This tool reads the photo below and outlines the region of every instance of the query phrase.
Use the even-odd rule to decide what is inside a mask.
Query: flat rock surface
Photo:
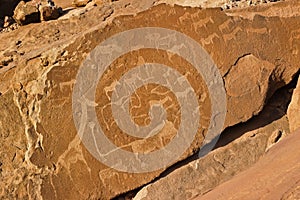
[[[202,196],[194,199],[200,200],[231,199],[243,199],[247,200],[258,199],[264,199],[285,200],[300,199],[300,157],[299,159],[300,151],[299,145],[300,135],[300,128],[298,130],[273,146],[254,166],[236,176],[229,181],[222,184],[213,190]]]

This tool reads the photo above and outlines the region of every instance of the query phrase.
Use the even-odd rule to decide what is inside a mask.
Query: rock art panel
[[[18,106],[16,111],[21,117],[24,130],[22,137],[27,144],[20,149],[26,152],[24,167],[17,169],[26,175],[19,180],[24,184],[22,191],[10,194],[14,197],[21,195],[51,199],[108,199],[147,183],[154,179],[167,167],[197,152],[202,145],[209,129],[213,102],[218,99],[212,99],[209,90],[214,81],[206,83],[203,74],[199,73],[191,58],[196,57],[195,51],[188,49],[189,44],[178,44],[168,51],[162,47],[169,46],[168,42],[176,41],[176,37],[163,38],[153,32],[157,42],[146,48],[137,44],[132,47],[132,51],[126,52],[113,60],[109,67],[105,68],[95,87],[90,87],[84,94],[95,89],[95,102],[91,102],[81,96],[77,99],[72,99],[77,75],[87,58],[97,54],[91,54],[100,44],[117,34],[126,31],[146,27],[156,27],[180,32],[198,43],[207,53],[217,68],[225,86],[227,111],[223,129],[249,119],[260,112],[266,102],[277,89],[290,82],[299,69],[299,44],[298,35],[300,28],[298,16],[280,17],[284,10],[277,15],[272,17],[256,15],[252,20],[241,16],[232,16],[219,9],[202,9],[161,4],[135,15],[129,6],[116,3],[106,7],[97,7],[73,17],[49,22],[44,26],[33,24],[10,33],[6,33],[0,36],[1,49],[0,60],[3,64],[1,68],[0,103],[10,92],[11,103],[9,107]],[[176,138],[181,122],[182,110],[179,105],[185,105],[164,85],[153,83],[136,88],[128,103],[131,118],[137,126],[146,126],[151,124],[151,106],[159,104],[166,110],[165,120],[160,132],[150,137],[142,138],[136,135],[125,134],[119,127],[113,116],[111,105],[114,90],[125,74],[138,66],[144,66],[148,63],[158,63],[173,69],[190,83],[196,95],[200,117],[194,121],[199,121],[197,131],[190,145],[176,160],[168,163],[165,167],[142,173],[119,172],[111,166],[106,165],[95,158],[80,138],[73,115],[73,101],[82,100],[94,111],[99,124],[105,131],[105,135],[110,142],[124,151],[134,154],[154,152],[166,146]],[[90,84],[90,80],[100,74],[93,72],[87,72],[86,77],[91,77],[84,84]],[[177,53],[184,50],[191,52],[190,57],[184,58]],[[139,8],[140,12],[153,5],[148,2]],[[8,193],[8,187],[14,187],[9,181],[5,188],[3,194]],[[95,124],[89,122],[86,127],[94,131]],[[267,9],[280,9],[284,3]],[[132,36],[143,38],[148,35],[141,34]],[[26,33],[27,37],[18,36],[19,32]],[[129,41],[124,39],[117,42],[124,44]],[[116,159],[115,166],[123,164]],[[172,81],[181,83],[182,79],[176,79]],[[83,112],[75,110],[79,117]],[[14,167],[7,167],[8,171],[13,171]],[[156,75],[163,77],[167,72]],[[141,76],[133,77],[148,80]],[[120,6],[125,9],[121,13]],[[210,63],[205,58],[203,62]],[[151,37],[144,40],[151,41]],[[106,49],[110,52],[111,46]],[[4,174],[5,179],[9,174]],[[243,86],[244,90],[237,86]]]

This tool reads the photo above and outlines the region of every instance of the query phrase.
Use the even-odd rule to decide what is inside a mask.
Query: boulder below
[[[224,183],[200,197],[195,198],[195,200],[228,200],[226,199],[237,200],[269,199],[276,200],[293,200],[300,199],[300,162],[299,158],[300,152],[299,144],[300,138],[300,129],[291,134],[275,145],[267,152],[265,156],[260,159],[254,166],[232,178],[232,179]]]

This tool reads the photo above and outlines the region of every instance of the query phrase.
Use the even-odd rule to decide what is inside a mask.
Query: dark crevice
[[[281,138],[283,134],[282,135],[282,131],[279,131],[276,137],[275,139],[274,137],[274,142],[272,143],[277,143]]]
[[[236,60],[232,66],[231,64],[231,66],[228,70],[224,75],[223,78],[224,78],[229,74],[233,67],[237,65],[237,64],[240,60],[241,59],[247,56],[251,55],[251,53],[246,53],[244,54],[236,59]]]

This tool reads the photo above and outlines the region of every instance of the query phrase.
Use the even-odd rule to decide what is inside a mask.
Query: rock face
[[[14,18],[16,22],[20,25],[24,25],[32,23],[34,23],[42,21],[46,21],[56,19],[60,16],[61,13],[60,8],[56,7],[52,1],[46,0],[42,0],[37,2],[35,1],[31,1],[26,3],[22,0],[15,9],[13,18]]]
[[[288,112],[287,112],[290,125],[290,129],[292,132],[296,131],[296,129],[300,128],[300,78],[299,76],[297,85],[293,93],[292,101],[291,102],[288,109]]]
[[[16,22],[21,25],[27,25],[25,24],[35,23],[40,21],[40,16],[38,8],[30,2],[26,3],[23,1],[21,1],[17,6],[14,11],[14,13],[13,17]]]
[[[220,139],[216,149],[204,157],[191,162],[175,170],[166,176],[143,188],[135,195],[134,200],[161,199],[192,199],[197,196],[201,196],[212,190],[217,186],[227,181],[230,181],[234,176],[247,169],[257,162],[270,148],[279,142],[283,138],[289,134],[289,127],[286,113],[289,97],[287,92],[280,91],[273,96],[271,100],[261,113],[256,117],[245,123],[225,130]],[[228,139],[238,134],[242,136],[226,145]]]
[[[299,2],[285,2],[261,8],[257,7],[250,9],[224,12],[219,9],[202,9],[161,4],[154,7],[155,1],[115,2],[110,5],[95,8],[76,16],[46,23],[42,26],[35,23],[12,32],[0,34],[0,107],[6,109],[0,113],[1,130],[0,153],[1,171],[0,194],[3,198],[62,199],[109,199],[127,191],[137,188],[149,182],[159,175],[165,168],[195,153],[201,146],[210,124],[212,102],[219,99],[210,99],[209,88],[215,84],[215,79],[206,84],[203,77],[195,68],[191,60],[185,59],[175,53],[178,49],[187,52],[195,52],[186,48],[190,43],[173,45],[170,51],[162,50],[171,43],[177,41],[173,34],[163,37],[159,34],[141,35],[137,34],[120,41],[117,45],[107,47],[106,52],[120,52],[120,44],[126,44],[134,38],[144,38],[151,44],[161,48],[147,48],[135,49],[115,59],[103,73],[97,86],[91,87],[85,91],[96,88],[95,102],[91,102],[83,96],[72,99],[75,86],[78,81],[77,75],[84,63],[93,58],[91,51],[115,34],[143,27],[155,27],[174,30],[191,38],[204,49],[213,61],[219,72],[226,91],[227,105],[227,113],[224,128],[246,121],[261,111],[266,102],[277,89],[290,82],[299,69],[299,40],[297,35],[299,28],[300,12],[293,12],[300,7]],[[118,159],[110,167],[98,161],[84,143],[81,137],[93,133],[96,123],[87,123],[84,127],[90,128],[90,132],[79,135],[75,126],[77,122],[72,116],[83,116],[84,110],[73,110],[73,102],[89,103],[88,109],[92,108],[107,138],[115,145],[139,158],[141,152],[151,153],[167,145],[174,139],[182,121],[180,103],[176,96],[165,86],[151,84],[137,88],[129,103],[132,120],[139,126],[148,126],[153,116],[149,115],[149,109],[155,114],[163,107],[166,111],[166,118],[160,132],[145,139],[127,134],[118,127],[113,115],[111,99],[115,98],[113,91],[119,85],[121,77],[133,68],[148,63],[158,63],[168,66],[187,79],[194,91],[199,107],[187,113],[200,112],[202,116],[188,121],[199,120],[199,125],[195,137],[187,149],[175,161],[156,171],[137,173],[120,172],[112,167],[131,164]],[[91,81],[98,73],[88,72],[83,86],[91,86]],[[155,74],[149,69],[149,74],[165,78],[168,72]],[[184,79],[174,79],[175,85],[179,87]],[[115,152],[97,152],[105,156]],[[211,64],[208,59],[203,59],[203,63]],[[177,93],[186,94],[186,90],[182,90]],[[141,75],[136,77],[148,80]],[[136,44],[133,48],[143,47]],[[157,109],[156,103],[162,105]],[[111,58],[109,53],[105,58]],[[217,120],[217,114],[212,121]],[[109,48],[118,48],[113,51]],[[216,71],[211,72],[217,76]]]
[[[38,6],[38,7],[40,14],[40,20],[42,21],[46,21],[56,19],[60,16],[61,13],[60,8],[56,7],[52,1],[42,1]]]
[[[198,200],[233,199],[231,200],[243,199],[247,200],[254,199],[281,199],[283,200],[300,199],[300,186],[299,182],[300,178],[300,166],[299,157],[300,151],[299,147],[300,131],[298,130],[277,144],[269,150],[269,152],[252,167],[244,172],[236,176],[229,181],[222,184],[215,189],[201,197],[195,198]]]

